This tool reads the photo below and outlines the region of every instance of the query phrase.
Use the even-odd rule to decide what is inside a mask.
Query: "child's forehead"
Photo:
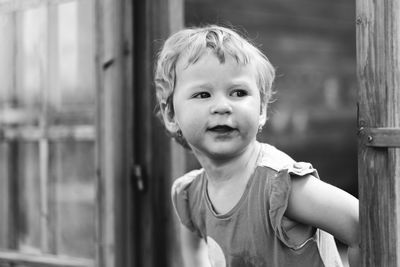
[[[223,61],[216,55],[212,53],[207,53],[198,58],[196,62],[190,64],[188,59],[182,58],[182,61],[177,63],[175,74],[175,82],[181,84],[202,84],[206,82],[212,84],[240,84],[244,83],[253,84],[257,84],[257,73],[254,65],[241,63],[236,60],[233,56],[227,55]]]
[[[219,55],[213,51],[209,50],[207,50],[194,57],[194,56],[187,53],[180,56],[177,62],[176,67],[177,70],[184,70],[200,62],[207,64],[214,64],[231,66],[234,65],[241,66],[245,66],[246,64],[241,62],[235,57],[231,55],[228,53],[224,53]]]

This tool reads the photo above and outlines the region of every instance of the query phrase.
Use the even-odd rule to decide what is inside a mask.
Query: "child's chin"
[[[233,146],[235,147],[229,146],[224,146],[220,145],[218,146],[208,150],[207,153],[208,155],[214,159],[222,160],[225,159],[225,160],[230,159],[238,155],[242,150],[243,152],[243,147]]]

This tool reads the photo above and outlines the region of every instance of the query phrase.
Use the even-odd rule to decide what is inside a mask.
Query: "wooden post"
[[[134,1],[134,10],[134,87],[135,139],[135,156],[136,164],[141,167],[144,187],[136,192],[135,201],[137,205],[135,213],[138,223],[136,228],[137,258],[136,264],[141,267],[162,266],[181,266],[177,262],[176,237],[170,195],[171,179],[174,173],[183,172],[179,170],[184,164],[178,162],[183,160],[181,153],[171,142],[159,120],[155,116],[154,109],[156,105],[154,82],[153,81],[154,61],[161,44],[170,34],[183,26],[183,0],[155,0],[153,1]]]
[[[356,16],[357,32],[357,63],[359,86],[359,186],[362,256],[362,266],[380,266],[391,267],[400,266],[400,142],[399,138],[400,130],[400,0],[357,0],[357,12]]]
[[[132,80],[131,75],[132,49],[131,31],[132,33],[131,2],[127,0],[101,0],[95,2],[96,34],[96,55],[97,115],[97,172],[97,232],[96,241],[97,245],[96,266],[107,267],[132,266],[132,257],[127,253],[133,253],[130,248],[131,231],[130,227],[132,217],[130,213],[130,166],[132,154],[132,113],[131,88]]]

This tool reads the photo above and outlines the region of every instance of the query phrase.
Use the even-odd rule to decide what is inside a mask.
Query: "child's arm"
[[[323,182],[311,175],[292,179],[292,187],[288,205],[285,215],[291,219],[302,223],[311,225],[330,233],[342,242],[348,245],[349,262],[351,267],[359,266],[360,261],[359,234],[359,213],[358,200],[346,192],[338,188]]]
[[[207,254],[207,248],[206,244],[203,239],[200,238],[192,232],[185,227],[186,226],[181,225],[180,233],[182,252],[183,261],[185,267],[191,267],[195,266],[202,267],[210,267],[210,265]]]

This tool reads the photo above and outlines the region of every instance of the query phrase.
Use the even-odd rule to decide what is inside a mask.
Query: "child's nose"
[[[214,114],[228,114],[232,113],[232,108],[228,100],[227,99],[221,98],[216,101],[215,102],[211,108],[211,113]]]

